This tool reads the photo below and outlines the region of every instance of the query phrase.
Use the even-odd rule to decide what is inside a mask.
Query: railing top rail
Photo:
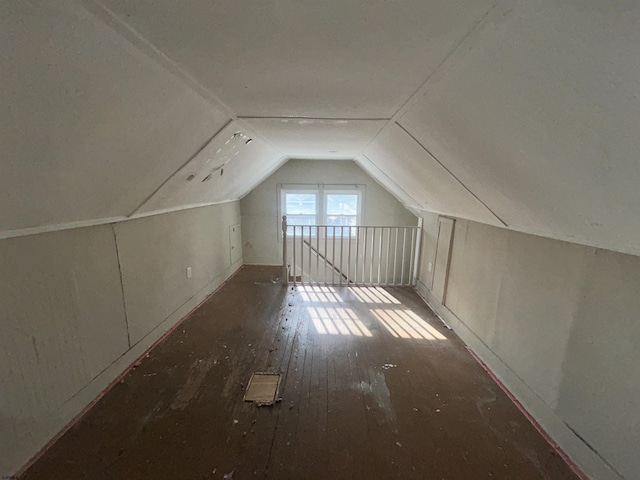
[[[283,282],[293,281],[294,284],[385,285],[415,285],[420,243],[421,222],[417,225],[370,225],[288,224],[287,217],[283,216],[282,220],[283,244]],[[291,259],[288,254],[288,245],[291,249]]]
[[[330,225],[318,224],[304,225],[294,224],[288,223],[287,226],[290,227],[304,228],[315,227],[340,228],[408,228],[417,229],[421,227],[413,225],[415,226],[407,225],[409,226],[397,225],[354,225],[350,226],[346,225]]]

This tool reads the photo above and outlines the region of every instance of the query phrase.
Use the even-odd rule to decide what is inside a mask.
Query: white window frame
[[[282,240],[282,228],[280,227],[282,218],[285,213],[285,198],[287,193],[316,193],[316,221],[318,225],[327,225],[326,200],[328,194],[358,194],[358,208],[356,224],[361,226],[364,222],[364,209],[365,185],[355,184],[278,184],[278,191],[277,195],[278,203],[277,207],[278,215],[278,239]],[[351,229],[352,236],[355,236],[355,229]],[[312,238],[317,236],[314,232]]]
[[[323,188],[323,204],[322,221],[324,225],[328,225],[327,200],[328,195],[357,195],[356,225],[361,225],[362,219],[362,204],[363,194],[362,189],[344,188]],[[340,236],[337,232],[335,235],[344,237],[349,235],[344,233],[345,228],[337,228],[340,226],[335,226],[336,232],[340,231]],[[349,231],[351,236],[355,237],[356,233],[356,229],[350,228]]]
[[[317,225],[321,220],[321,209],[322,197],[316,185],[286,185],[279,185],[278,206],[278,223],[279,225],[282,218],[282,216],[286,214],[285,209],[285,200],[287,194],[308,194],[313,193],[316,197],[316,201],[315,224]],[[279,227],[279,238],[282,238],[282,229]],[[312,237],[316,237],[315,233]]]

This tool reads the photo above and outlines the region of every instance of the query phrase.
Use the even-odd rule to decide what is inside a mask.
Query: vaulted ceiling
[[[104,222],[241,198],[289,158],[353,159],[413,211],[424,210],[559,239],[640,255],[640,28],[640,4],[631,0],[400,0],[273,0],[62,0],[34,1],[0,2],[0,238],[65,226]]]

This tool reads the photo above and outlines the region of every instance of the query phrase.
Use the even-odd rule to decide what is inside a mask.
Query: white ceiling
[[[244,121],[267,138],[282,152],[289,157],[305,159],[354,159],[374,138],[388,122],[384,120],[346,120],[295,118],[245,118]]]
[[[640,114],[640,4],[631,0],[409,0],[329,1],[295,0],[189,0],[52,0],[48,2],[0,2],[0,156],[0,237],[52,226],[114,219],[240,198],[287,158],[353,158],[408,206],[561,239],[640,255],[640,166],[637,136]],[[224,168],[223,177],[201,181],[217,149],[237,132],[252,138]]]
[[[0,231],[21,229],[105,218],[125,216],[135,209],[206,141],[229,120],[224,110],[206,102],[172,75],[82,8],[71,2],[47,2],[0,2],[0,42],[3,54],[0,58],[0,201]]]
[[[104,6],[170,58],[177,62],[240,117],[268,117],[289,116],[323,118],[390,118],[435,69],[492,4],[486,0],[370,0],[364,1],[318,0],[191,0],[186,3],[173,0],[102,0]]]
[[[267,143],[256,138],[255,132],[240,122],[232,121],[191,159],[150,196],[134,213],[147,213],[170,210],[180,206],[186,207],[210,204],[240,197],[256,186],[268,175],[281,165],[284,159],[281,154]]]
[[[408,204],[415,209],[425,210],[455,216],[459,218],[472,219],[496,226],[504,226],[503,222],[477,198],[470,192],[433,157],[399,126],[394,124],[384,131],[370,147],[365,150],[362,159],[376,166],[383,175],[377,175],[378,178],[392,179],[393,184],[384,180],[380,181],[392,192],[399,188],[409,199]]]

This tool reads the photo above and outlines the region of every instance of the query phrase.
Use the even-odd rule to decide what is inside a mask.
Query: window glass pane
[[[327,215],[327,225],[336,226],[341,226],[339,225],[348,226],[357,226],[357,216],[337,215]]]
[[[358,223],[358,207],[359,195],[355,193],[327,193],[325,197],[326,201],[326,224],[332,226],[356,226]],[[355,234],[355,229],[341,228],[335,228],[335,235],[338,236],[347,236]],[[333,235],[334,229],[329,229],[328,234]]]
[[[306,193],[292,193],[286,192],[284,196],[283,214],[287,216],[288,227],[287,232],[288,235],[293,235],[294,232],[293,225],[304,226],[313,225],[317,224],[317,196],[316,192]],[[295,230],[297,235],[316,235],[316,228],[299,228]]]
[[[326,210],[327,217],[335,215],[357,215],[358,209],[358,194],[327,194],[326,199],[327,203]]]
[[[290,216],[311,216],[311,218],[315,219],[316,211],[316,193],[285,193],[285,213],[288,217],[288,221]],[[292,220],[290,223],[294,223]],[[303,224],[309,224],[308,222]]]

